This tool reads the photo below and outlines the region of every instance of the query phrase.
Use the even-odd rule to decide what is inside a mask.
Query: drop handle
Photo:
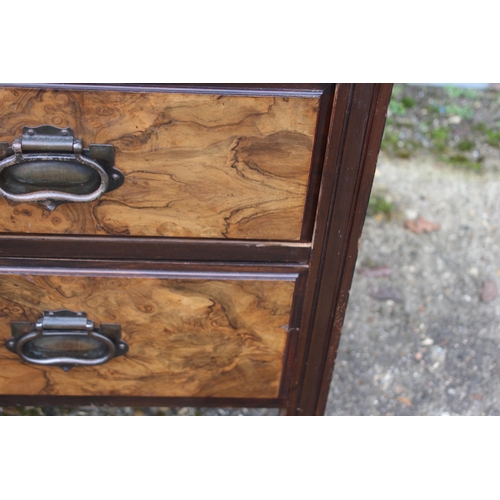
[[[115,154],[113,144],[91,144],[85,149],[81,140],[75,138],[72,128],[60,128],[49,125],[42,125],[37,127],[23,127],[22,136],[14,140],[11,145],[0,141],[0,196],[15,202],[39,202],[52,211],[61,203],[82,203],[95,201],[105,193],[116,189],[124,183],[124,175],[114,166]]]
[[[118,356],[126,354],[129,348],[126,342],[121,339],[121,328],[119,324],[102,324],[97,328],[84,312],[65,310],[47,311],[33,323],[21,321],[11,322],[12,338],[6,340],[5,345],[7,349],[16,354],[25,362],[38,365],[47,365],[58,366],[67,371],[75,366],[94,366],[103,364]]]

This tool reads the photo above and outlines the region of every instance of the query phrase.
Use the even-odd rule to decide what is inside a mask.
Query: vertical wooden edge
[[[287,342],[287,346],[284,355],[284,363],[280,388],[279,393],[279,398],[283,399],[287,398],[290,386],[292,373],[295,360],[295,356],[299,335],[301,318],[302,316],[304,297],[307,279],[307,270],[303,270],[297,277],[296,281],[288,331],[289,335]]]
[[[351,86],[344,84],[336,86],[333,99],[332,112],[330,119],[329,128],[322,179],[318,203],[310,264],[310,268],[303,307],[303,315],[299,332],[292,375],[286,414],[292,416],[297,414],[298,402],[301,390],[305,367],[305,363],[310,344],[310,333],[315,301],[315,291],[321,254],[320,250],[323,246],[323,235],[319,226],[326,226],[325,217],[328,215],[323,207],[333,194],[337,178],[336,172],[338,168],[334,162],[340,157],[345,139],[346,123],[349,115]],[[329,164],[330,168],[325,167]]]
[[[302,324],[287,413],[291,415],[320,415],[324,413],[344,316],[356,260],[358,243],[364,221],[385,122],[386,112],[392,89],[392,84],[367,84],[351,85],[345,84],[337,87],[335,96],[316,222],[315,235]]]
[[[353,207],[351,226],[351,232],[347,248],[347,257],[343,270],[343,274],[333,320],[332,330],[328,347],[326,353],[324,372],[321,383],[316,411],[316,415],[323,415],[325,411],[344,319],[355,269],[359,246],[359,242],[364,224],[370,196],[386,119],[386,113],[392,91],[392,84],[380,84],[377,89],[377,94],[373,104],[373,112],[370,113],[371,119],[367,136],[359,182],[359,188],[356,201]]]
[[[301,233],[301,241],[311,241],[314,227],[316,209],[318,200],[321,178],[328,137],[329,126],[335,88],[335,84],[330,84],[325,90],[319,101],[319,106],[313,150],[310,173],[308,184],[307,196],[304,207],[303,222]]]

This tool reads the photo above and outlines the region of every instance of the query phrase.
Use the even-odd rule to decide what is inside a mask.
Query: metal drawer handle
[[[50,210],[54,210],[59,204],[69,202],[90,202],[96,200],[106,192],[116,189],[124,183],[124,175],[114,167],[114,147],[110,144],[91,144],[88,148],[84,148],[81,140],[75,139],[72,128],[60,128],[49,125],[43,125],[36,127],[24,127],[21,137],[15,139],[10,147],[6,142],[0,142],[0,195],[15,202],[37,202],[43,204]]]
[[[87,319],[86,313],[66,310],[45,311],[42,317],[38,318],[34,324],[29,322],[11,322],[12,338],[6,340],[5,345],[11,351],[17,354],[26,362],[41,365],[53,365],[61,367],[64,371],[68,371],[74,366],[93,366],[105,363],[115,357],[125,354],[128,350],[128,344],[121,339],[121,328],[119,324],[101,324],[99,329],[95,327],[93,321]]]

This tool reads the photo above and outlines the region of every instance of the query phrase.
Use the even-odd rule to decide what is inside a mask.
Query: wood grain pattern
[[[112,143],[116,149],[116,166],[127,176],[124,185],[93,203],[60,205],[52,214],[37,204],[14,204],[0,198],[0,232],[55,234],[83,234],[289,240],[300,239],[318,109],[318,98],[280,97],[264,96],[260,97],[126,92],[2,88],[0,92],[0,141],[10,142],[21,134],[22,126],[48,124],[71,127],[84,143]]]
[[[227,280],[118,278],[24,275],[0,275],[0,394],[74,396],[208,397],[278,398],[288,334],[287,327],[290,318],[294,281]],[[121,323],[122,337],[130,346],[128,354],[96,367],[75,367],[67,374],[57,367],[45,367],[26,364],[4,347],[4,340],[10,337],[10,321],[35,321],[43,311],[62,308],[85,311],[95,323]]]

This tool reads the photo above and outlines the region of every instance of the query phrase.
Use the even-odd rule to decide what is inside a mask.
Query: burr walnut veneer
[[[381,138],[391,86],[376,84],[243,85],[126,85],[21,85],[0,87],[0,186],[7,194],[0,198],[0,404],[104,404],[280,407],[285,414],[314,415],[323,414]],[[55,189],[43,175],[44,165],[50,165],[64,177],[101,175],[103,190],[108,184],[100,166],[81,158],[82,146],[114,147],[114,165],[125,181],[91,201],[59,204],[17,201],[7,192],[14,184],[20,194]],[[68,130],[75,138],[72,150],[66,149]],[[47,132],[48,143],[36,145],[40,133]],[[116,339],[105,337],[107,330],[118,333]],[[68,193],[81,188],[67,185]]]

